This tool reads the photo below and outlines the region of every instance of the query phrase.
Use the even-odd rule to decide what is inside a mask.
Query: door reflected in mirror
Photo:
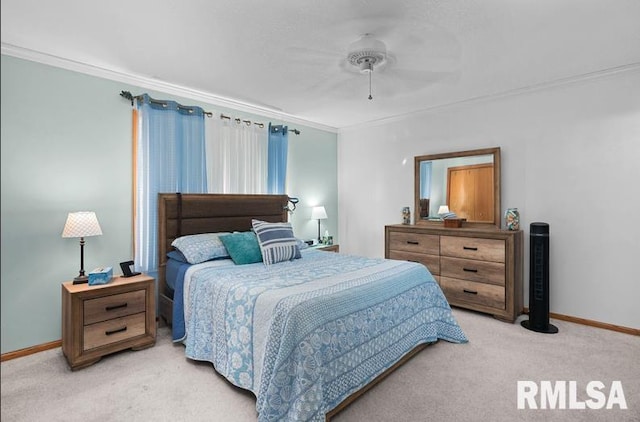
[[[489,148],[485,149],[419,156],[415,157],[415,199],[416,223],[431,221],[439,221],[438,209],[445,204],[459,218],[464,218],[469,223],[493,224],[500,227],[500,148]]]

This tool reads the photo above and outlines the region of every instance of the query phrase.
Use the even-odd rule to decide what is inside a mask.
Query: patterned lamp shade
[[[75,238],[102,235],[102,231],[96,216],[95,212],[85,211],[78,212],[73,212],[69,213],[63,230],[62,237],[65,238]]]

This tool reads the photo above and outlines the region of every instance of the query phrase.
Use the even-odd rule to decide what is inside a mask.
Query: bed
[[[203,233],[250,232],[258,220],[263,226],[274,227],[288,219],[288,196],[282,195],[159,194],[159,272],[159,316],[172,326],[174,340],[184,343],[186,356],[191,359],[211,362],[216,370],[233,384],[254,393],[259,421],[292,420],[324,421],[329,419],[356,398],[427,345],[442,339],[460,344],[467,341],[438,285],[425,267],[419,263],[347,255],[301,248],[299,258],[266,264],[260,261],[237,266],[231,259],[216,259],[194,264],[181,264],[168,257],[175,239]]]

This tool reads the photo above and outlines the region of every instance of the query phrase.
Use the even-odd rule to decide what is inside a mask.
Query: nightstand
[[[62,284],[62,349],[72,370],[83,368],[97,362],[105,355],[126,349],[140,350],[154,345],[156,336],[155,305],[155,279],[144,274],[128,278],[116,276],[107,284],[90,286],[86,284],[74,285],[71,280]]]
[[[310,248],[320,250],[332,252],[339,252],[339,245],[337,244],[328,245],[324,244],[320,244],[316,245],[310,246]]]

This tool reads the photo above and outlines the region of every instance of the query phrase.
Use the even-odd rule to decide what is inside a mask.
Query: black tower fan
[[[558,328],[549,323],[549,226],[547,223],[535,222],[530,224],[530,259],[529,292],[529,320],[522,321],[521,325],[526,328],[533,331],[552,334],[558,332]]]

